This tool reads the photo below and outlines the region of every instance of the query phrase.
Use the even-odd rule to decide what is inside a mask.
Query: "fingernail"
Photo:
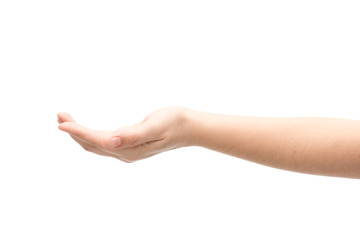
[[[121,138],[119,137],[115,137],[111,138],[110,142],[110,146],[114,148],[116,148],[120,146],[121,144]]]

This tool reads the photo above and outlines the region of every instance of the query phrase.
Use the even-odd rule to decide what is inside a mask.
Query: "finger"
[[[100,147],[104,149],[111,150],[116,150],[134,147],[153,140],[155,139],[153,134],[152,134],[144,128],[138,125],[128,127],[124,127],[119,129],[115,131],[102,131],[92,130],[84,127],[78,124],[69,122],[66,122],[59,125],[59,128],[89,143]]]
[[[87,143],[76,137],[69,134],[73,140],[77,142],[84,150],[97,154],[103,156],[112,157],[128,163],[132,162],[128,160],[127,159],[121,158],[118,156],[110,152],[103,151],[102,149],[97,148],[97,147]]]
[[[80,125],[74,122],[63,122],[58,126],[60,130],[64,131],[85,141],[92,144],[97,145],[100,137],[101,139],[101,135],[97,132],[99,131],[92,130],[83,126]]]
[[[58,120],[62,121],[61,122],[61,123],[64,122],[75,122],[75,121],[71,116],[71,115],[65,112],[60,112],[56,115],[58,116]]]
[[[133,126],[120,128],[115,131],[102,131],[92,130],[73,122],[64,122],[59,125],[59,129],[69,133],[90,144],[98,146],[104,149],[113,150],[129,148],[143,144],[147,142],[153,141],[161,139],[161,135],[154,130],[154,129],[142,124],[137,124]]]
[[[93,130],[82,126],[76,123],[72,122],[65,122],[59,125],[59,129],[68,133],[94,146],[102,148],[110,148],[109,143],[111,131],[103,131]]]
[[[85,142],[78,138],[74,136],[70,135],[74,141],[75,141],[82,147],[83,147],[84,150],[88,151],[93,152],[100,155],[108,155],[111,154],[103,151],[102,151],[94,146],[86,142]]]
[[[90,142],[90,143],[74,135],[70,134],[69,134],[75,142],[76,141],[84,150],[89,151],[102,156],[114,157],[125,162],[131,162],[118,156],[110,152],[107,152]],[[67,122],[77,123],[74,120],[69,113],[61,112],[57,114],[58,118],[58,123],[61,124]],[[64,131],[71,132],[71,130],[63,126],[62,125],[61,128],[59,124],[59,128]],[[84,128],[84,129],[89,130],[91,129],[88,129]]]
[[[120,158],[116,155],[109,152],[104,151],[100,149],[95,146],[89,144],[74,136],[70,135],[73,139],[75,141],[85,150],[103,156],[113,157],[118,159]],[[120,159],[121,160],[127,162],[128,162],[128,160]]]
[[[61,124],[65,122],[71,122],[75,123],[75,121],[71,116],[71,115],[65,112],[60,112],[56,115],[58,116],[58,120],[59,124]],[[95,148],[94,146],[84,141],[79,139],[79,138],[71,134],[69,134],[72,138],[82,146],[86,150],[90,149]],[[60,125],[59,128],[61,128]]]

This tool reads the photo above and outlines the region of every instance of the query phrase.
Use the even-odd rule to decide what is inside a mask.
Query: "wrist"
[[[204,123],[201,121],[203,113],[198,111],[186,108],[183,109],[183,114],[184,124],[182,141],[184,146],[201,146],[201,133]]]

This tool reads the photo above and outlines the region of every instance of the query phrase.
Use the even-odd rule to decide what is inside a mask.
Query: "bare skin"
[[[66,132],[86,150],[100,155],[113,157],[128,163],[143,159],[165,151],[188,146],[199,146],[272,167],[293,171],[312,174],[341,177],[360,178],[360,121],[355,120],[309,117],[287,118],[272,118],[233,116],[197,111],[182,107],[165,107],[150,114],[141,122],[134,125],[120,128],[114,131],[104,131],[92,130],[77,124],[68,113],[58,113],[59,129]]]

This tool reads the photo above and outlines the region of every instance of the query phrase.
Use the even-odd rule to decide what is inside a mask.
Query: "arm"
[[[189,110],[187,113],[190,131],[189,145],[194,145],[203,147],[268,166],[299,172],[323,175],[345,177],[360,178],[360,121],[353,120],[309,117],[287,118],[274,118],[252,117],[230,116]]]
[[[63,113],[58,114],[59,129],[66,132],[86,150],[101,155],[116,158],[125,162],[131,162],[150,157],[156,154],[173,149],[189,146],[199,146],[265,165],[292,171],[314,174],[343,177],[360,178],[360,121],[352,120],[308,117],[290,118],[276,118],[248,117],[224,115],[197,111],[181,107],[166,107],[150,114],[141,122],[131,126],[120,128],[114,131],[98,131],[89,129],[77,124],[69,114]]]

